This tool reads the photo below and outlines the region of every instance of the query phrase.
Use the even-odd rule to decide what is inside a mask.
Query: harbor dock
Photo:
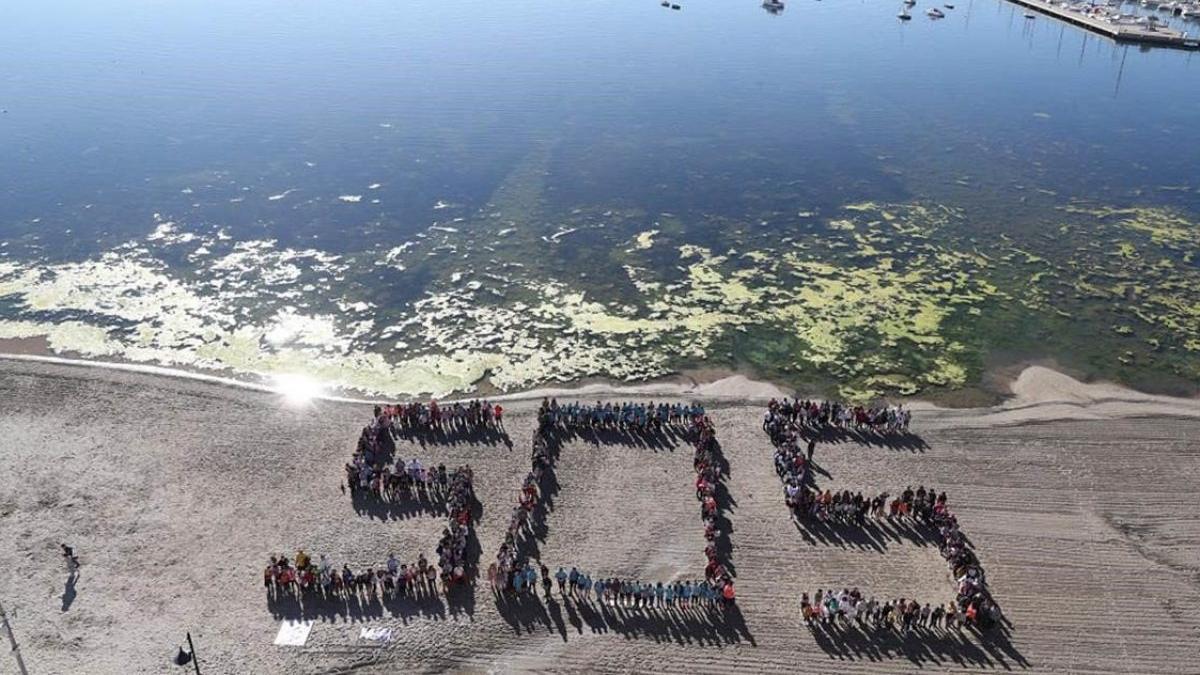
[[[1162,25],[1152,25],[1121,21],[1115,21],[1103,16],[1093,16],[1081,11],[1071,9],[1068,2],[1055,2],[1044,0],[1010,0],[1011,2],[1100,34],[1119,42],[1187,49],[1200,49],[1200,38]]]

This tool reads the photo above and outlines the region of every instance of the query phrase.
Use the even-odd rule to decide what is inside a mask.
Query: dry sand
[[[453,606],[405,604],[320,618],[303,648],[273,646],[279,623],[264,595],[260,573],[268,554],[302,547],[356,564],[380,563],[391,550],[406,559],[433,548],[442,521],[426,514],[359,515],[338,488],[341,466],[370,410],[361,405],[328,401],[288,407],[278,395],[204,382],[54,364],[2,361],[0,373],[0,592],[31,673],[184,673],[167,662],[190,629],[207,673],[281,673],[511,670],[879,672],[970,670],[1049,672],[1197,672],[1200,637],[1200,526],[1192,493],[1200,472],[1200,404],[1078,382],[1044,369],[1030,368],[1014,384],[1014,398],[998,408],[952,411],[922,405],[913,424],[926,447],[899,449],[846,443],[820,447],[816,460],[832,475],[825,483],[879,491],[923,483],[948,492],[1013,626],[1009,634],[958,639],[834,639],[812,634],[798,619],[797,597],[802,590],[854,584],[881,596],[906,595],[936,601],[951,595],[950,577],[935,550],[899,538],[807,540],[789,520],[771,464],[769,443],[760,429],[762,386],[748,381],[703,384],[732,473],[729,484],[740,616],[721,624],[596,615],[591,609],[554,602],[545,613],[501,614],[485,585]],[[692,578],[701,572],[703,545],[687,449],[574,443],[564,446],[556,475],[561,483],[540,549],[546,563],[651,579]],[[401,455],[473,465],[483,513],[478,529],[484,565],[494,555],[528,461],[531,403],[513,403],[508,429],[512,443],[402,446]],[[57,542],[71,542],[83,557],[82,577],[69,592]],[[392,626],[395,640],[381,646],[358,637],[362,626]],[[0,673],[16,672],[11,656],[0,653]]]

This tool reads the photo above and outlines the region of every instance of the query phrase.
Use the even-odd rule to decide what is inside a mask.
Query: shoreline
[[[917,398],[903,399],[903,404],[914,410],[961,415],[973,411],[992,424],[1014,424],[1048,420],[1167,416],[1188,418],[1200,416],[1200,397],[1182,397],[1145,393],[1111,382],[1085,382],[1047,366],[1029,363],[1008,369],[1009,376],[995,376],[1009,389],[996,404],[988,406],[949,406],[940,401]],[[693,376],[683,372],[658,380],[623,385],[609,382],[586,381],[570,385],[548,385],[522,391],[485,396],[488,400],[513,403],[530,402],[546,397],[610,398],[635,396],[676,397],[730,404],[762,403],[792,394],[774,383],[750,379],[747,375],[721,369],[706,369]],[[164,366],[101,361],[39,354],[0,353],[0,361],[72,368],[87,371],[134,374],[288,397],[287,383],[273,384]],[[299,399],[358,405],[372,405],[389,401],[382,397],[363,397],[334,392],[316,391]],[[448,397],[442,401],[468,400],[482,396]]]

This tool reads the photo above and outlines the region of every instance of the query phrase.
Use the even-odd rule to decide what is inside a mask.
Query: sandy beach
[[[332,609],[319,615],[303,648],[272,644],[286,612],[266,599],[260,575],[269,554],[303,549],[356,565],[381,564],[390,551],[406,561],[433,550],[443,518],[420,510],[358,510],[339,489],[342,466],[371,410],[363,404],[320,400],[290,405],[280,394],[150,374],[36,362],[0,360],[0,569],[0,594],[30,673],[183,673],[168,662],[190,630],[205,673],[362,673],[451,671],[866,672],[961,671],[1195,673],[1200,625],[1200,527],[1191,496],[1200,474],[1200,401],[1145,395],[1106,384],[1084,384],[1044,368],[1027,368],[1013,384],[1013,395],[999,406],[974,410],[916,406],[914,442],[892,447],[849,442],[819,446],[816,458],[831,485],[879,492],[923,484],[947,492],[1012,628],[980,635],[867,639],[809,631],[799,619],[800,592],[856,585],[871,595],[943,601],[953,594],[949,572],[935,549],[898,535],[813,537],[798,530],[784,505],[760,417],[772,387],[742,379],[656,388],[638,398],[703,397],[731,468],[733,562],[739,591],[737,612],[716,623],[697,616],[667,618],[606,611],[559,600],[520,612],[499,608],[485,582],[457,600]],[[539,549],[545,564],[658,580],[701,577],[704,558],[688,446],[570,443],[563,446],[556,473],[560,483]],[[495,556],[528,461],[534,401],[508,403],[507,437],[478,443],[400,444],[397,454],[450,465],[471,463],[482,514],[477,530],[483,564]],[[63,540],[77,548],[83,573],[71,588],[57,546]],[[388,643],[360,638],[362,628],[392,628]],[[0,655],[0,673],[17,672],[8,653]]]

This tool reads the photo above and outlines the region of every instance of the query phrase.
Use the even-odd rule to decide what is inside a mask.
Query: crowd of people
[[[313,593],[323,594],[326,598],[356,596],[376,597],[381,594],[385,597],[407,596],[420,597],[437,593],[439,579],[443,590],[448,591],[453,585],[470,582],[470,562],[467,557],[474,502],[473,475],[469,466],[462,466],[448,476],[445,498],[449,518],[435,551],[436,562],[430,563],[422,553],[414,564],[400,563],[392,554],[380,569],[371,567],[356,573],[346,563],[338,570],[322,554],[315,560],[301,549],[291,561],[284,555],[272,556],[264,572],[264,585],[272,596],[283,594],[303,595]]]
[[[391,419],[381,406],[376,406],[373,421],[362,429],[350,462],[345,465],[345,481],[342,486],[343,492],[348,487],[353,496],[368,494],[385,501],[400,502],[414,499],[431,502],[443,501],[449,496],[450,474],[444,464],[427,468],[415,457],[406,462],[402,459],[395,459],[395,466],[389,466],[390,452],[394,447],[389,443],[391,431]]]
[[[475,503],[472,468],[467,464],[450,471],[442,464],[427,470],[416,457],[408,461],[396,460],[394,467],[388,465],[388,440],[393,431],[391,413],[385,406],[375,406],[372,422],[361,431],[350,463],[345,464],[346,477],[341,489],[356,495],[369,494],[386,501],[399,502],[416,499],[445,507],[448,522],[435,549],[436,561],[431,563],[422,552],[415,563],[400,563],[393,554],[378,570],[372,566],[355,573],[347,563],[336,569],[322,554],[315,559],[301,549],[291,560],[282,555],[273,555],[264,571],[264,585],[273,597],[283,595],[306,596],[316,592],[327,598],[356,596],[377,597],[420,597],[437,593],[439,582],[447,592],[453,584],[470,583],[473,569],[468,554]]]
[[[966,626],[985,626],[1000,619],[998,606],[972,602],[964,607],[953,600],[943,604],[922,604],[913,599],[902,598],[880,602],[875,597],[865,598],[855,587],[837,592],[831,589],[824,591],[819,589],[811,595],[806,592],[801,595],[801,611],[804,622],[810,626],[821,625],[836,628],[853,625],[860,629],[893,630],[905,634],[913,632],[960,629]]]
[[[598,599],[662,604],[669,595],[671,600],[707,597],[714,593],[717,600],[734,601],[734,586],[724,556],[729,547],[720,541],[726,534],[720,528],[720,508],[716,496],[717,485],[723,478],[723,466],[713,424],[700,405],[635,403],[585,405],[577,402],[560,405],[555,399],[544,399],[538,413],[538,425],[533,438],[530,470],[523,481],[504,541],[488,571],[489,580],[496,594],[535,592],[539,577],[548,595],[552,584],[548,567],[521,557],[521,541],[533,533],[533,514],[541,500],[543,479],[556,457],[558,444],[556,433],[581,428],[627,428],[633,430],[648,430],[668,425],[686,427],[694,445],[693,464],[697,475],[695,485],[707,542],[705,583],[681,585],[677,583],[651,584],[638,581],[609,579],[593,581],[590,575],[561,570],[557,575],[560,591],[565,591],[568,581],[573,595],[596,589]]]
[[[439,576],[437,566],[429,564],[423,553],[414,564],[400,563],[394,555],[390,555],[384,565],[377,569],[372,566],[356,572],[346,563],[339,568],[329,562],[323,554],[315,560],[301,549],[291,561],[284,555],[272,555],[264,573],[264,585],[273,599],[285,596],[311,596],[316,593],[327,599],[356,597],[360,599],[407,597],[418,599],[436,594]]]
[[[520,545],[524,536],[532,536],[532,515],[542,497],[542,482],[546,472],[550,469],[555,458],[557,442],[554,437],[549,402],[544,400],[539,410],[537,427],[533,435],[531,457],[531,468],[523,480],[516,505],[513,509],[505,538],[497,554],[495,562],[489,567],[489,579],[495,592],[499,594],[509,590],[516,591],[524,590],[531,575],[535,575],[531,563],[520,556]]]
[[[716,439],[714,425],[706,415],[694,417],[692,423],[695,433],[693,463],[696,474],[695,488],[697,498],[701,504],[701,514],[706,541],[705,552],[706,558],[705,579],[719,594],[724,601],[734,602],[735,588],[724,554],[729,550],[726,533],[720,529],[721,508],[717,500],[717,489],[724,476],[720,446]]]
[[[555,398],[544,401],[540,413],[548,426],[566,429],[602,428],[618,428],[639,431],[658,430],[669,426],[688,425],[705,417],[705,408],[699,404],[637,402],[605,403],[598,401],[593,405],[576,402],[560,405]]]
[[[264,585],[274,598],[283,594],[300,595],[320,594],[328,599],[354,596],[372,598],[412,597],[419,598],[437,594],[440,579],[442,590],[447,591],[456,584],[469,582],[469,567],[466,555],[471,524],[473,496],[470,467],[461,467],[451,475],[448,495],[449,521],[435,550],[437,561],[431,564],[422,553],[414,564],[402,563],[392,554],[378,570],[371,566],[357,573],[346,563],[339,570],[322,554],[315,559],[303,550],[298,551],[292,560],[283,555],[273,555],[264,571]]]
[[[592,575],[572,567],[569,572],[561,566],[553,575],[559,592],[562,596],[584,601],[594,600],[611,606],[634,609],[662,609],[718,606],[725,598],[723,592],[724,588],[710,580],[695,580],[653,583],[612,577],[593,579]],[[543,584],[548,594],[551,585],[547,578],[548,569],[542,567]]]
[[[939,618],[948,615],[947,621],[957,621],[960,614],[964,623],[985,625],[1000,615],[1000,609],[988,591],[983,568],[958,526],[957,518],[949,509],[946,493],[919,486],[914,490],[910,485],[895,495],[887,492],[866,496],[862,492],[821,490],[811,487],[808,480],[815,440],[808,440],[806,448],[801,446],[802,438],[793,428],[776,433],[768,428],[775,446],[774,465],[783,487],[784,501],[797,520],[809,519],[858,526],[866,525],[868,519],[913,523],[935,531],[941,554],[950,568],[956,584],[956,598],[940,610]],[[855,620],[871,617],[873,625],[885,625],[889,619],[906,631],[913,626],[928,626],[938,604],[932,609],[913,600],[877,603],[872,600],[863,609],[864,617],[857,616],[861,609],[853,609]],[[834,607],[834,621],[863,602],[858,593],[847,590],[841,594],[805,603],[805,621],[815,617],[829,619],[828,605]],[[877,611],[883,613],[883,623],[874,620]]]
[[[763,427],[773,438],[791,432],[821,432],[829,429],[867,431],[884,434],[900,434],[908,432],[912,413],[901,405],[893,406],[865,406],[839,402],[808,400],[790,400],[786,397],[781,400],[771,399],[763,420]]]
[[[920,486],[914,491],[910,485],[895,497],[886,491],[873,496],[865,495],[861,492],[817,490],[797,482],[789,476],[784,478],[784,493],[785,503],[797,517],[836,522],[863,525],[869,517],[878,520],[887,518],[893,521],[909,520],[933,526],[943,515],[950,513],[946,510],[946,493],[937,494],[934,490]]]
[[[503,427],[503,407],[498,403],[476,399],[468,402],[456,402],[439,405],[435,399],[427,403],[415,402],[376,406],[376,418],[381,420],[397,439],[415,433],[441,432],[445,433],[478,431],[483,429]]]

